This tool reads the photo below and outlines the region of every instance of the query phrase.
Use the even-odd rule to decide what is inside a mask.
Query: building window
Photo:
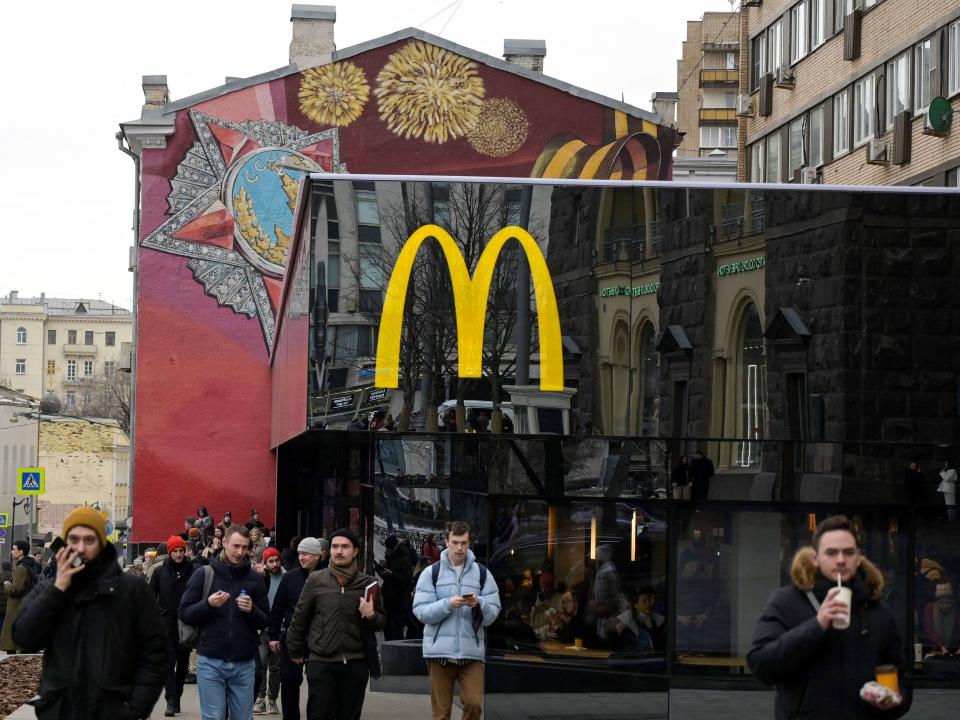
[[[638,431],[641,436],[659,436],[659,388],[660,380],[659,355],[656,349],[656,332],[652,322],[645,322],[641,329],[639,340],[639,352],[640,364],[639,373],[640,381],[638,410],[640,414],[638,420]]]
[[[764,181],[764,141],[762,140],[750,145],[750,181],[759,183]]]
[[[928,109],[931,98],[932,80],[939,71],[938,63],[932,52],[932,40],[928,38],[915,46],[914,55],[915,80],[914,91],[914,109],[917,114],[922,114]]]
[[[737,54],[734,52],[727,52],[725,55],[724,68],[730,70],[737,69]]]
[[[826,28],[827,0],[810,0],[810,49],[813,50],[826,41]]]
[[[801,116],[790,123],[788,132],[789,138],[789,162],[788,169],[789,177],[792,179],[794,172],[804,166],[804,143],[805,118]]]
[[[775,71],[783,62],[783,20],[778,20],[769,27],[767,34],[768,63],[767,65],[768,71]]]
[[[885,109],[886,121],[886,129],[892,129],[896,115],[910,107],[910,62],[909,53],[904,53],[888,62],[886,68],[886,105]]]
[[[737,144],[737,126],[700,126],[700,148],[735,148]]]
[[[504,226],[519,225],[520,222],[522,195],[521,189],[517,187],[511,187],[504,190],[503,196],[504,210]]]
[[[67,381],[75,381],[77,378],[77,362],[74,360],[67,360]]]
[[[106,331],[105,334],[105,346],[115,346],[116,342],[116,333],[113,331]]]
[[[806,56],[808,52],[808,48],[807,3],[804,1],[794,6],[790,11],[791,19],[790,29],[791,37],[791,62],[796,62]]]
[[[736,361],[737,415],[736,436],[743,439],[739,444],[733,463],[743,467],[752,467],[759,464],[761,452],[760,443],[764,435],[763,431],[766,420],[766,380],[763,338],[763,328],[756,305],[751,302],[742,315]]]
[[[750,87],[751,91],[759,89],[761,78],[767,73],[766,50],[766,34],[762,33],[751,41],[751,66]]]
[[[104,373],[106,377],[113,377],[116,371],[116,362],[112,361],[106,361],[104,364]]]
[[[945,187],[960,187],[960,168],[955,168],[950,170],[946,174]]]
[[[766,167],[765,178],[767,183],[777,183],[781,181],[780,162],[780,141],[781,133],[777,131],[768,136],[766,140]]]
[[[376,327],[365,325],[341,325],[331,327],[329,334],[332,338],[332,361],[339,365],[354,363],[358,357],[373,357],[375,349],[374,334]]]
[[[328,242],[328,249],[327,272],[327,303],[329,312],[339,312],[340,272],[340,261],[341,259],[339,242]]]
[[[47,329],[47,345],[55,345],[57,341],[57,334],[55,329]]]
[[[833,156],[835,157],[849,150],[849,100],[847,91],[846,90],[833,97]]]
[[[960,91],[960,21],[956,21],[949,26],[947,31],[948,41],[948,93],[952,96]]]
[[[26,374],[26,359],[15,359],[15,373],[19,375]]]
[[[854,84],[853,113],[853,139],[854,147],[864,144],[874,137],[875,119],[875,79],[872,74],[863,78]]]
[[[432,184],[433,208],[433,213],[434,223],[446,229],[451,230],[450,205],[450,192],[448,184]]]
[[[822,165],[824,160],[824,155],[823,151],[824,145],[824,106],[822,105],[810,111],[809,117],[809,135],[808,146],[809,150],[807,162],[808,166],[813,167],[818,167]]]
[[[16,344],[27,344],[27,331],[25,327],[18,327],[16,333]]]
[[[84,377],[88,378],[93,376],[93,361],[87,360],[84,363]]]
[[[77,344],[77,330],[68,330],[68,344]]]
[[[84,344],[89,346],[94,344],[94,331],[84,331]]]
[[[380,221],[376,193],[372,182],[358,182],[354,184],[356,197],[358,240],[362,242],[380,242]]]
[[[56,370],[56,361],[52,360],[47,360],[47,374],[55,374]]]

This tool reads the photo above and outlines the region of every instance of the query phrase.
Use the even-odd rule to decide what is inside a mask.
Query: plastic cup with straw
[[[832,627],[836,629],[847,629],[850,625],[850,620],[852,600],[852,592],[851,588],[842,586],[841,573],[837,572],[837,592],[834,596],[847,606],[847,613],[845,617],[833,620]]]

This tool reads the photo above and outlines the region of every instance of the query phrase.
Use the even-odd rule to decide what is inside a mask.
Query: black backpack
[[[439,561],[431,565],[431,572],[432,582],[435,588],[439,577],[440,569],[440,563]],[[487,569],[483,564],[476,562],[479,568],[480,576],[480,590],[481,594],[487,578]]]

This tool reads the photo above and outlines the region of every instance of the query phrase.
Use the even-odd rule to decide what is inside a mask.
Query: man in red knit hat
[[[270,650],[268,632],[264,629],[261,634],[255,689],[256,699],[253,710],[255,714],[273,714],[280,713],[277,704],[280,688],[280,653]],[[263,571],[270,607],[272,608],[281,579],[284,573],[281,563],[281,553],[276,547],[267,547],[262,556]]]
[[[178,535],[171,535],[166,543],[168,558],[151,576],[149,584],[159,604],[167,636],[170,656],[165,683],[166,716],[171,717],[180,712],[180,703],[189,663],[190,649],[185,649],[179,644],[178,622],[178,608],[190,577],[195,569],[195,565],[186,558],[186,542]]]

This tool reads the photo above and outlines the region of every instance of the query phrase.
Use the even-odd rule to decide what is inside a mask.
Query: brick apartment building
[[[960,131],[952,129],[943,109],[956,111],[960,97],[960,0],[743,0],[741,5],[740,92],[736,105],[741,127],[738,179],[759,182],[812,182],[852,184],[957,186],[960,161]]]

